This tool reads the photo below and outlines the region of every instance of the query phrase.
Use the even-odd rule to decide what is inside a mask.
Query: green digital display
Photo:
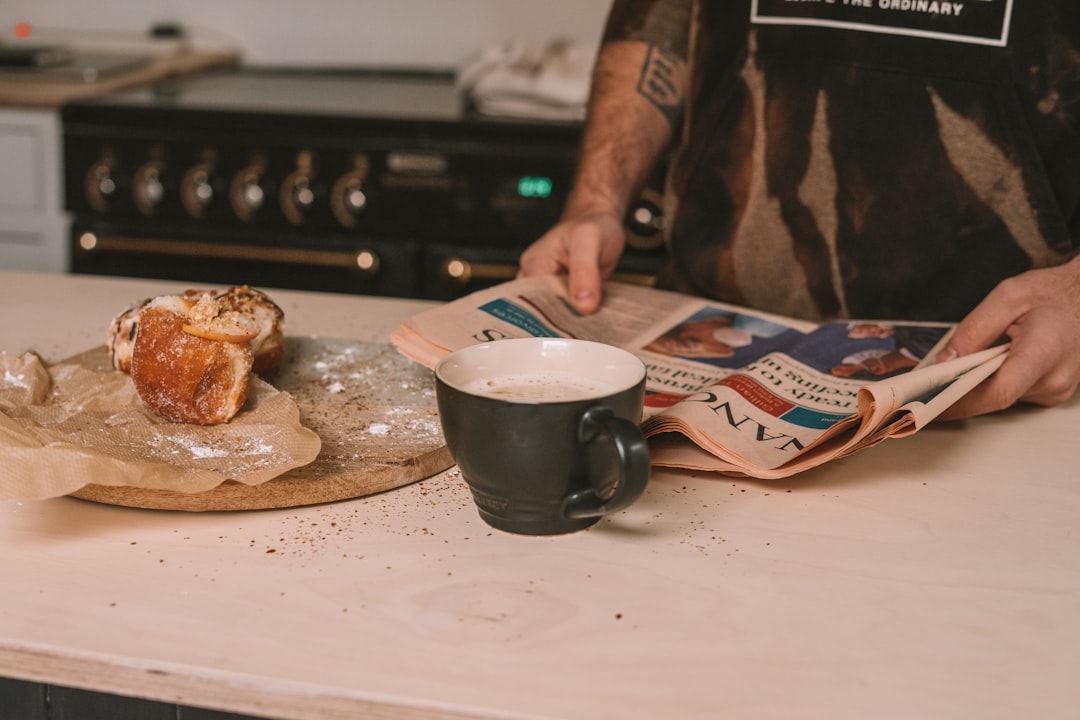
[[[519,196],[525,198],[547,198],[551,196],[552,190],[552,181],[550,177],[534,176],[523,176],[518,181],[517,188]]]

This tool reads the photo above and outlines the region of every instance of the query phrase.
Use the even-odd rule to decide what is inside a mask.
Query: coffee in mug
[[[618,389],[615,385],[567,373],[545,372],[528,373],[522,372],[515,372],[509,374],[493,377],[478,378],[465,384],[462,388],[465,392],[515,402],[559,402],[585,399],[612,394]]]
[[[492,527],[521,534],[544,535],[570,532],[591,526],[605,514],[627,507],[642,494],[649,478],[649,450],[639,427],[644,401],[645,367],[632,353],[603,343],[564,338],[521,338],[501,340],[467,347],[443,358],[435,368],[437,401],[445,440],[471,491],[481,517]]]

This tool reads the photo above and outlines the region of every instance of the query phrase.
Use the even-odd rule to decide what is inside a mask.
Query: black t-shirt
[[[1003,278],[1065,261],[1080,244],[1080,5],[1077,0],[726,0],[698,2],[691,37],[691,81],[681,147],[671,163],[667,205],[673,269],[668,286],[787,315],[809,318],[852,317],[959,320]]]

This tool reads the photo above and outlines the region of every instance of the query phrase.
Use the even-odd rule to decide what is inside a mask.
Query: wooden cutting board
[[[171,491],[89,484],[71,495],[78,498],[109,504],[152,509],[191,511],[225,511],[282,508],[352,499],[404,486],[445,470],[453,464],[439,428],[432,371],[405,358],[392,345],[335,339],[288,337],[286,358],[272,385],[295,396],[303,424],[318,434],[323,443],[316,461],[254,487],[230,480],[209,491],[189,494]],[[89,361],[109,364],[103,347]],[[89,362],[85,353],[78,361]]]

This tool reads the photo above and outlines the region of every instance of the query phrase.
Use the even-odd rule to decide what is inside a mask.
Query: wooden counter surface
[[[190,74],[237,63],[241,56],[234,50],[184,50],[174,53],[151,57],[145,65],[108,76],[93,82],[65,82],[35,79],[18,72],[0,72],[0,107],[13,107],[55,109],[68,102],[95,97],[110,92],[133,86],[160,81],[174,76]]]
[[[491,530],[479,518],[455,468],[399,490],[350,502],[281,511],[199,514],[133,510],[68,499],[0,504],[0,675],[269,717],[316,720],[465,718],[851,720],[1075,718],[1080,702],[1080,402],[1048,410],[1018,410],[958,425],[934,427],[785,481],[772,483],[657,471],[640,502],[583,533],[551,538],[519,537]],[[101,342],[109,319],[129,301],[179,288],[169,283],[0,272],[0,350],[38,349],[50,361]],[[426,303],[277,291],[291,333],[378,339]]]

